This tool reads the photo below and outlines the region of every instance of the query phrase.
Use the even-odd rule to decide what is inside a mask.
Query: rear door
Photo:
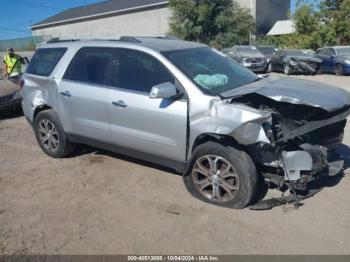
[[[78,51],[69,66],[59,86],[59,106],[63,121],[65,121],[69,133],[82,136],[88,138],[99,141],[110,141],[110,123],[108,101],[109,91],[109,87],[111,80],[111,66],[114,56],[114,48],[92,47],[84,47]]]
[[[169,82],[176,84],[176,80],[167,70],[159,60],[145,53],[139,51],[126,49],[118,49],[118,62],[112,67],[115,69],[114,73],[113,82],[114,88],[110,90],[109,97],[109,106],[111,118],[111,131],[112,139],[117,145],[142,152],[151,155],[180,161],[184,161],[186,157],[187,112],[187,99],[150,99],[149,95],[152,87],[158,84]]]

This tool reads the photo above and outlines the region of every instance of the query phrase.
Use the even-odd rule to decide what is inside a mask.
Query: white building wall
[[[157,9],[137,12],[103,18],[87,21],[68,24],[64,25],[54,26],[42,29],[33,30],[33,36],[39,36],[68,38],[85,37],[116,37],[124,35],[133,36],[165,35],[169,30],[169,18],[172,12],[166,7]],[[287,11],[290,5],[290,0],[232,0],[251,11],[252,16],[256,18],[258,35],[265,34],[268,32],[277,20],[287,19]],[[280,2],[283,1],[283,6]]]
[[[124,35],[133,36],[161,35],[165,35],[168,31],[169,27],[168,24],[168,20],[170,16],[170,10],[167,8],[160,8],[158,9],[150,10],[116,16],[81,22],[70,24],[62,25],[41,29],[33,30],[33,35],[38,36],[59,37],[63,38],[78,37],[115,37]]]
[[[234,0],[234,2],[236,2],[242,7],[248,8],[249,9],[252,16],[255,17],[256,17],[256,1],[260,1],[258,0]]]

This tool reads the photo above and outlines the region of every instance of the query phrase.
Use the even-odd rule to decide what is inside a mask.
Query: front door
[[[145,53],[133,50],[125,49],[118,49],[118,62],[113,68],[115,69],[113,79],[115,88],[110,90],[109,100],[109,104],[111,119],[111,131],[112,139],[117,145],[135,150],[151,155],[179,161],[184,161],[186,157],[187,112],[187,103],[186,99],[153,99],[149,98],[149,94],[153,86],[167,82],[175,83],[175,79],[157,59]]]

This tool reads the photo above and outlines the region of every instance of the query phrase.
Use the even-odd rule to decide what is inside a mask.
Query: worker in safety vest
[[[8,47],[7,52],[4,56],[4,63],[5,67],[4,73],[5,77],[9,78],[20,78],[22,71],[22,64],[24,64],[23,58],[16,54],[15,54],[13,49]]]

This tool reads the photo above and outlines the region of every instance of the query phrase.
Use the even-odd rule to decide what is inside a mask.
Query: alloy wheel
[[[57,151],[60,142],[59,137],[57,130],[55,126],[51,121],[47,119],[44,119],[39,122],[37,130],[38,130],[39,138],[41,143],[48,151],[53,152]]]
[[[205,197],[211,200],[219,202],[226,202],[232,200],[236,195],[239,189],[239,178],[237,174],[231,164],[225,159],[219,156],[213,155],[207,155],[199,158],[195,163],[191,173],[193,181],[196,187],[201,194]]]

